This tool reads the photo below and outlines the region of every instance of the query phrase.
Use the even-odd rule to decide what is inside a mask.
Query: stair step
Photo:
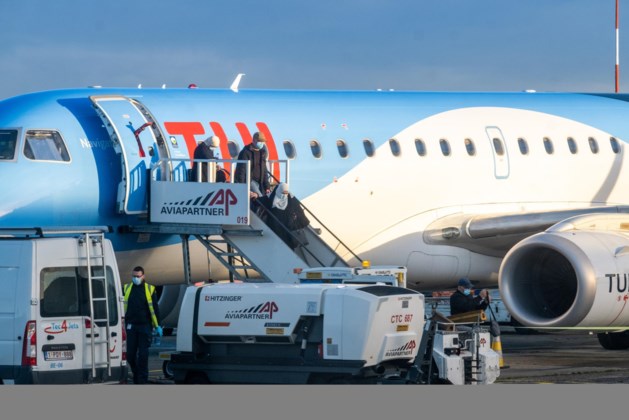
[[[257,230],[253,229],[249,230],[241,229],[243,230],[227,230],[223,231],[224,235],[241,236],[262,236],[263,232],[262,230]]]

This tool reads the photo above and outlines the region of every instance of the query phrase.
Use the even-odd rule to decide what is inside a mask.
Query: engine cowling
[[[528,237],[514,246],[503,259],[499,275],[499,285],[503,301],[513,317],[524,325],[535,327],[620,327],[629,325],[629,234],[621,231],[594,231],[580,230],[556,231],[551,230]]]

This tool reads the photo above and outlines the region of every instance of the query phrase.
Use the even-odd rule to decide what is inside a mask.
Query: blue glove
[[[155,326],[155,331],[157,335],[161,337],[162,335],[163,337],[163,330],[161,326],[157,326],[156,328]]]

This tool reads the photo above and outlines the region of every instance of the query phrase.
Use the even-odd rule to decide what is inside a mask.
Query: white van
[[[111,244],[104,236],[104,228],[85,229],[79,230],[5,229],[0,229],[0,384],[57,384],[118,383],[126,381],[126,335],[124,327],[123,298],[116,261]]]

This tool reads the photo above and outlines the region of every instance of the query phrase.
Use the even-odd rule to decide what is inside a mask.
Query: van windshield
[[[17,130],[11,129],[0,129],[0,161],[9,161],[14,160],[17,141]]]
[[[40,276],[40,313],[42,317],[55,317],[90,316],[89,288],[86,269],[82,267],[55,267],[42,269]],[[117,325],[119,316],[116,296],[116,292],[113,273],[108,265],[107,270],[107,305],[102,301],[97,300],[93,302],[95,319],[105,319],[107,309],[109,312],[109,325]],[[92,279],[93,298],[104,298],[106,293],[101,279]],[[102,267],[92,267],[92,276],[102,276]],[[106,323],[97,321],[97,325],[102,326]]]

